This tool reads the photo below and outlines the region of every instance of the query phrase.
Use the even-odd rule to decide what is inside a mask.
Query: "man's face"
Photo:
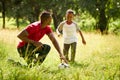
[[[72,20],[74,16],[73,13],[67,13],[66,16],[67,21],[68,20]]]
[[[52,20],[52,19],[51,15],[46,21],[47,25],[50,25]]]

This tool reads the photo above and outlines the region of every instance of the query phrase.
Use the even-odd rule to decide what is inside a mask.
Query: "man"
[[[74,13],[74,11],[70,9],[66,11],[66,20],[60,23],[57,29],[57,32],[59,36],[61,31],[62,32],[63,32],[64,43],[63,52],[67,60],[69,61],[68,53],[69,51],[70,46],[71,48],[71,60],[70,61],[74,62],[75,60],[76,48],[77,40],[77,36],[76,32],[78,31],[82,39],[82,43],[85,44],[86,44],[86,42],[84,38],[82,33],[76,23],[76,22],[73,21]]]
[[[41,40],[44,35],[46,34],[52,42],[54,46],[58,52],[61,60],[65,61],[63,62],[67,62],[67,61],[61,51],[58,43],[52,31],[52,30],[49,25],[50,25],[52,18],[50,13],[45,11],[46,12],[43,12],[40,16],[41,21],[39,21],[32,23],[25,28],[24,30],[19,33],[17,37],[23,41],[19,42],[18,47],[17,45],[17,49],[21,57],[22,57],[26,60],[28,65],[34,62],[35,63],[37,62],[42,63],[46,57],[50,50],[50,46],[46,44],[44,44],[41,42],[38,41]],[[38,54],[38,57],[36,57],[36,54]]]

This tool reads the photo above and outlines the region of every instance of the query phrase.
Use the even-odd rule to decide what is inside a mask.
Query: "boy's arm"
[[[80,29],[77,24],[77,23],[74,22],[76,26],[76,31],[79,32],[80,35],[82,39],[82,42],[85,46],[86,42],[82,33]]]
[[[63,29],[63,23],[61,23],[58,25],[58,29],[57,27],[56,31],[59,37],[61,33],[61,32]]]
[[[85,44],[86,44],[86,42],[83,35],[81,31],[79,29],[79,33],[82,39],[82,43]]]

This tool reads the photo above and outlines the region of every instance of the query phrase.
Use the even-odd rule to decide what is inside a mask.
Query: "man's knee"
[[[49,52],[51,48],[49,45],[45,44],[43,44],[42,52],[43,50],[45,54],[49,53]]]

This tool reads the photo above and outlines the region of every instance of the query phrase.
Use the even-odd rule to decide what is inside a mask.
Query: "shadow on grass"
[[[89,66],[89,63],[82,63],[74,62],[70,62],[70,65],[73,67],[79,67],[84,68]]]
[[[14,61],[16,60],[11,59],[7,59],[7,64],[12,66],[15,67],[28,68],[27,65],[24,65],[19,62]]]

